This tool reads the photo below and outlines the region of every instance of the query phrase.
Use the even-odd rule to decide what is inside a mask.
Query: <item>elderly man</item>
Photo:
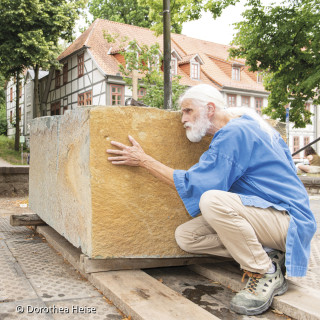
[[[232,298],[230,309],[238,313],[248,315],[260,314],[269,308],[275,295],[281,295],[287,291],[287,283],[283,273],[286,269],[289,276],[304,276],[307,270],[311,239],[316,230],[315,218],[310,210],[308,196],[304,187],[297,175],[289,150],[279,134],[251,109],[239,108],[226,109],[223,99],[218,90],[208,85],[199,85],[188,89],[180,99],[182,118],[188,139],[193,142],[199,142],[205,134],[214,136],[208,150],[200,157],[199,162],[188,170],[175,170],[164,165],[145,153],[139,144],[129,135],[132,146],[126,146],[118,142],[112,142],[119,150],[110,149],[106,152],[113,154],[109,159],[114,165],[140,166],[146,169],[153,175],[176,189],[190,215],[195,218],[177,228],[175,236],[178,244],[183,250],[192,253],[218,255],[225,251],[238,262],[249,279],[246,287]]]

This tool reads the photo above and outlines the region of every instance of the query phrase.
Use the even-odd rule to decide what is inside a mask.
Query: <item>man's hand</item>
[[[108,159],[112,164],[117,165],[137,166],[141,166],[146,155],[139,143],[132,137],[129,135],[129,139],[132,144],[132,146],[127,146],[119,142],[113,141],[111,141],[111,144],[119,148],[119,150],[115,149],[106,149],[107,153],[110,153],[115,155],[117,155],[112,157],[108,157]]]
[[[112,164],[117,165],[138,166],[142,167],[146,169],[155,177],[168,184],[175,189],[173,174],[174,170],[166,166],[145,153],[142,148],[139,144],[133,137],[129,136],[129,139],[132,144],[131,147],[115,141],[111,141],[111,144],[119,148],[119,150],[115,149],[106,149],[107,153],[117,155],[112,157],[108,157],[108,159]]]

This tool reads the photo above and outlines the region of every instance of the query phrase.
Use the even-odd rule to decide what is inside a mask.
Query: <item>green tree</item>
[[[259,71],[265,74],[265,88],[271,92],[268,101],[268,107],[263,110],[274,119],[279,118],[283,121],[285,120],[285,108],[290,102],[290,121],[295,123],[295,127],[302,127],[311,122],[311,113],[305,109],[305,103],[312,99],[314,104],[320,104],[320,97],[318,90],[320,86],[320,2],[316,0],[285,0],[279,5],[273,4],[269,6],[264,6],[261,0],[246,0],[247,10],[242,14],[244,20],[235,24],[237,32],[233,41],[234,48],[230,52],[231,57],[244,58],[251,71]],[[241,0],[176,0],[171,2],[171,19],[182,27],[183,22],[200,19],[202,10],[212,13],[214,18],[219,17],[225,8],[235,4]],[[162,33],[162,17],[158,15],[162,10],[162,0],[137,0],[146,4],[150,7],[149,16],[154,22],[151,28],[158,33]]]
[[[6,135],[7,133],[7,123],[6,104],[6,99],[5,84],[5,80],[3,76],[3,75],[0,74],[0,135]]]
[[[259,0],[251,0],[247,3],[252,6],[243,13],[244,21],[235,24],[238,31],[233,43],[236,47],[231,50],[231,56],[244,58],[251,71],[260,71],[266,74],[264,81],[265,88],[271,92],[268,99],[268,107],[263,111],[274,119],[279,118],[283,121],[285,120],[285,106],[290,103],[290,121],[294,122],[296,127],[303,127],[310,122],[311,113],[305,109],[305,105],[308,100],[313,100],[314,104],[320,104],[320,98],[318,91],[320,84],[320,2],[316,0],[288,0],[284,3],[279,5],[263,6]]]
[[[163,72],[161,71],[162,59],[159,44],[157,43],[149,47],[146,45],[139,46],[136,40],[129,42],[129,50],[123,50],[122,53],[125,58],[126,65],[124,67],[121,63],[119,66],[120,70],[125,77],[124,78],[128,85],[132,86],[132,80],[131,76],[133,70],[138,70],[139,77],[141,80],[139,83],[139,88],[144,87],[146,90],[146,95],[141,100],[147,105],[158,108],[163,108],[164,104],[164,83]],[[178,97],[182,94],[186,87],[179,84],[180,77],[176,76],[173,76],[172,81],[172,105],[173,109],[177,109],[178,105]]]
[[[48,69],[53,65],[55,68],[60,67],[56,59],[59,49],[58,41],[61,39],[72,41],[72,36],[73,28],[81,10],[87,2],[87,0],[1,0],[0,5],[1,33],[0,31],[0,67],[6,70],[6,75],[11,75],[19,69],[21,74],[22,69],[32,67],[35,71],[35,91],[34,93],[37,117],[41,115],[40,109],[38,89],[38,78],[39,68]],[[15,56],[13,60],[11,56]]]
[[[171,26],[171,31],[174,33],[181,33],[183,23],[189,21],[193,20],[197,20],[201,17],[201,13],[203,9],[206,11],[208,10],[206,5],[207,1],[205,0],[175,0],[171,2],[170,6]],[[163,30],[163,0],[138,0],[138,3],[147,5],[149,9],[149,19],[154,22],[150,28],[158,34],[162,34]]]
[[[149,12],[149,7],[145,5],[145,3],[138,4],[138,0],[90,0],[88,5],[89,7],[89,11],[93,16],[94,19],[100,18],[132,25],[149,28],[151,27],[152,23],[148,16]]]

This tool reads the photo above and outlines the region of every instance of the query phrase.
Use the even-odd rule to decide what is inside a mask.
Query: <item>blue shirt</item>
[[[306,275],[310,251],[310,242],[316,230],[316,220],[310,209],[309,198],[305,188],[298,176],[289,149],[279,133],[275,132],[272,143],[270,136],[260,128],[259,123],[249,116],[245,115],[231,120],[215,134],[207,151],[203,153],[198,162],[188,170],[174,170],[174,177],[175,186],[189,214],[194,217],[200,213],[199,204],[201,195],[208,190],[218,190],[227,191],[239,194],[243,204],[247,206],[255,206],[261,208],[273,207],[279,210],[286,210],[290,215],[290,222],[286,242],[286,268],[289,276],[302,276]]]

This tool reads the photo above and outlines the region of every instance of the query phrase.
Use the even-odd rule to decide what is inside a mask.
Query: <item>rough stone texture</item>
[[[11,167],[0,167],[0,196],[8,196],[27,195],[29,188],[29,167],[25,166],[21,166],[17,167],[9,166]]]
[[[46,117],[33,120],[31,127],[31,141],[30,191],[29,202],[32,210],[76,247],[81,247],[82,252],[93,258],[140,257],[171,257],[190,256],[177,247],[174,237],[176,226],[190,219],[176,191],[154,178],[144,169],[135,167],[113,166],[107,159],[106,148],[112,148],[110,141],[115,140],[129,145],[128,134],[132,135],[141,145],[147,153],[170,167],[178,169],[186,169],[195,164],[210,142],[209,138],[200,143],[195,144],[188,141],[180,120],[180,113],[151,108],[131,107],[95,107],[91,108],[81,108],[67,113],[63,116]]]

